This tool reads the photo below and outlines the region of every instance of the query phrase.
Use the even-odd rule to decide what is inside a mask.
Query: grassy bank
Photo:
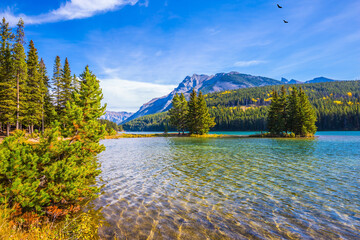
[[[58,239],[56,240],[75,239],[99,239],[98,232],[99,225],[101,225],[101,221],[98,214],[91,212],[81,212],[70,217],[69,215],[59,221],[52,221],[46,220],[35,222],[31,225],[21,226],[22,220],[21,218],[14,218],[15,209],[9,209],[2,206],[0,208],[0,240],[5,240],[9,239],[16,240],[51,240]]]

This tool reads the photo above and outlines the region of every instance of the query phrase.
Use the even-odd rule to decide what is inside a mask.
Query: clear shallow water
[[[360,239],[360,132],[345,133],[334,132],[322,135],[313,140],[275,139],[207,139],[185,138],[148,138],[105,140],[102,143],[108,148],[100,157],[105,185],[104,194],[95,201],[95,205],[103,207],[103,213],[110,225],[101,229],[101,236],[111,239],[115,236],[121,239],[302,239]]]

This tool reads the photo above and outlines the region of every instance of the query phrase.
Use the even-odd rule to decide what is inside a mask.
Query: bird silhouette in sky
[[[288,21],[284,20],[283,19],[284,23],[288,23]]]
[[[278,8],[282,8],[282,5],[281,7],[278,3],[277,6]]]

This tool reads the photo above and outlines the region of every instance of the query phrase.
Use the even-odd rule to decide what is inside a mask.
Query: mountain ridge
[[[121,124],[121,123],[132,115],[134,114],[132,113],[123,111],[119,112],[113,111],[106,111],[104,115],[99,118],[111,121],[116,123],[117,124]]]
[[[142,116],[164,112],[171,108],[172,99],[176,93],[180,94],[183,93],[187,99],[194,88],[196,92],[202,91],[205,94],[209,93],[246,88],[285,84],[295,84],[316,83],[338,81],[333,79],[327,78],[322,76],[309,80],[303,82],[298,80],[293,79],[289,80],[285,78],[278,80],[266,77],[247,74],[232,71],[227,73],[217,73],[212,75],[200,74],[194,74],[191,76],[186,76],[175,89],[168,94],[161,97],[151,99],[150,101],[142,105],[137,112],[124,119],[120,122],[125,123]]]
[[[140,108],[137,112],[124,121],[124,123],[130,121],[139,117],[147,115],[166,111],[170,109],[173,96],[177,93],[179,94],[183,93],[187,99],[193,88],[196,92],[201,91],[205,94],[215,92],[245,88],[262,86],[271,85],[277,85],[282,84],[281,81],[270,78],[259,76],[255,76],[248,74],[244,74],[233,71],[228,73],[219,73],[212,75],[198,74],[194,74],[191,76],[186,76],[182,82],[171,92],[167,95],[157,98],[155,98],[144,104]]]

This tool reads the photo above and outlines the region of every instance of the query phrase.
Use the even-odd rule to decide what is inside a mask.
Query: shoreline
[[[247,135],[236,135],[216,134],[194,135],[187,134],[169,133],[164,133],[142,134],[134,134],[120,133],[120,134],[109,136],[105,136],[105,140],[111,139],[132,138],[143,138],[164,137],[170,137],[191,138],[256,138],[287,139],[313,139],[318,138],[318,136],[300,137],[294,137],[272,136],[268,136],[259,134]]]

